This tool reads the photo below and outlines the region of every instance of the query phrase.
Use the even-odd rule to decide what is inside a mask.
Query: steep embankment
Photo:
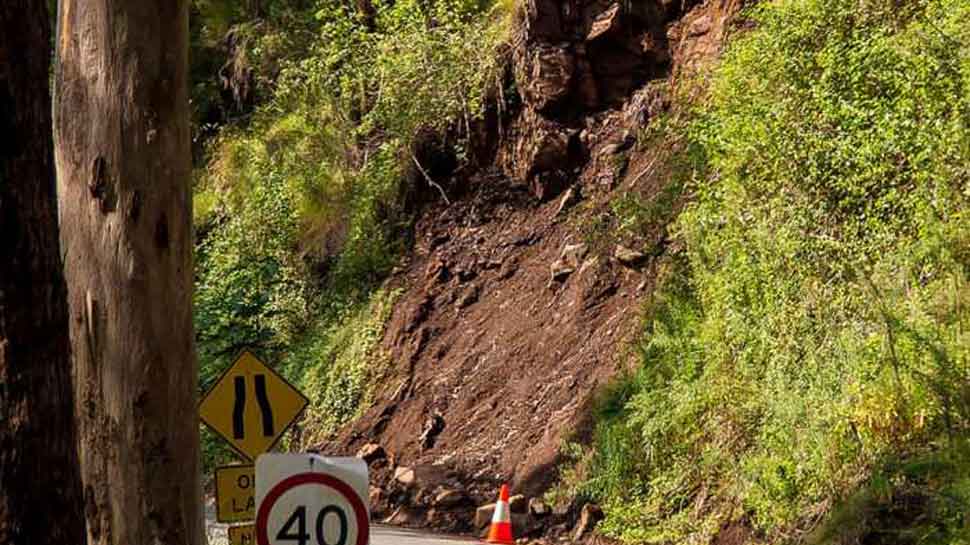
[[[669,145],[640,139],[640,131],[668,112],[672,87],[687,80],[694,66],[716,54],[740,2],[614,4],[603,2],[580,6],[542,0],[528,4],[512,43],[512,71],[523,102],[500,121],[495,166],[470,176],[459,174],[446,185],[452,203],[438,202],[424,210],[417,224],[413,253],[388,283],[405,289],[390,318],[381,346],[393,363],[376,388],[375,404],[325,449],[353,453],[365,445],[381,445],[388,459],[374,464],[375,482],[384,489],[373,496],[379,513],[390,504],[410,506],[396,514],[395,522],[469,528],[473,503],[491,500],[498,482],[511,481],[515,490],[534,496],[555,482],[562,444],[571,436],[584,433],[584,419],[595,392],[623,367],[642,303],[652,289],[658,261],[666,243],[665,218],[659,217],[635,234],[622,231],[611,203],[633,196],[642,207],[656,202],[670,178],[662,158]],[[463,490],[470,497],[444,506],[429,493],[442,485]],[[416,468],[416,487],[393,481],[394,468]]]

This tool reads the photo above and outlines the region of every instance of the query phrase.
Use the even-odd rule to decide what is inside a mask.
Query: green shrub
[[[743,520],[772,541],[790,541],[867,484],[883,480],[898,494],[906,481],[934,498],[958,475],[921,481],[893,468],[952,448],[970,432],[970,364],[967,339],[970,224],[966,203],[970,184],[970,4],[956,0],[929,0],[902,4],[888,0],[788,0],[762,4],[748,13],[757,25],[734,42],[713,75],[706,103],[690,129],[690,137],[703,148],[710,175],[691,188],[694,198],[673,226],[686,249],[684,278],[665,287],[644,334],[641,371],[621,417],[602,419],[595,443],[605,476],[633,469],[638,477],[611,480],[598,493],[607,506],[606,533],[633,543],[707,539],[725,523]],[[956,494],[947,516],[929,503],[895,520],[896,528],[943,543],[967,535],[967,520],[951,513],[969,508],[966,494]],[[633,432],[639,437],[627,468],[615,469],[615,438]]]

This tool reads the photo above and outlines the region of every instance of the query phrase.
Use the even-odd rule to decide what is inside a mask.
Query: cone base
[[[499,545],[513,545],[516,544],[512,535],[511,525],[507,523],[498,523],[491,526],[486,542],[489,543]]]

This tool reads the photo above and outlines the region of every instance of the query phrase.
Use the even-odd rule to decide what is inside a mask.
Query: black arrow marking
[[[255,388],[256,396],[262,415],[263,436],[270,437],[274,436],[274,424],[272,410],[267,395],[265,375],[259,374],[255,376]]]
[[[233,434],[235,439],[243,439],[245,434],[244,423],[244,411],[246,399],[245,377],[234,377],[235,396],[235,400],[233,412]]]

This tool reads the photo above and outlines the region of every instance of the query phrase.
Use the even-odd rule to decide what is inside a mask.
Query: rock
[[[576,270],[582,263],[583,259],[588,251],[588,246],[584,243],[564,245],[559,259],[553,262],[550,267],[551,280],[557,282],[563,281]]]
[[[406,506],[401,506],[382,522],[385,524],[396,526],[414,526],[420,523],[423,517],[424,513],[417,509]]]
[[[588,503],[582,506],[580,513],[579,520],[575,528],[573,537],[574,541],[579,541],[595,528],[595,526],[605,517],[602,511],[597,505]]]
[[[477,302],[480,294],[480,290],[479,286],[472,286],[461,294],[456,301],[456,305],[458,309],[463,309]]]
[[[510,514],[510,519],[513,529],[513,535],[520,537],[532,534],[537,528],[532,519],[526,513],[513,513]]]
[[[384,449],[381,445],[374,443],[368,443],[359,449],[356,455],[359,458],[361,458],[369,465],[375,461],[386,458],[386,453]]]
[[[575,269],[581,264],[588,251],[588,244],[583,243],[564,245],[560,258],[566,262],[567,264]]]
[[[526,496],[518,494],[520,495],[514,495],[509,498],[509,503],[511,513],[527,513],[528,511]]]
[[[411,468],[402,466],[395,469],[393,479],[406,487],[410,487],[415,483],[416,479],[414,470]]]
[[[579,200],[578,193],[577,189],[575,187],[569,189],[565,192],[560,200],[559,204],[556,211],[556,216],[560,215],[563,211],[574,204]]]
[[[425,275],[428,282],[432,284],[447,281],[450,277],[450,272],[446,264],[438,258],[437,258],[430,261],[426,268]]]
[[[453,489],[445,489],[441,491],[433,498],[432,503],[435,507],[448,508],[458,506],[470,501],[466,493],[462,491]]]
[[[477,508],[475,513],[474,522],[476,528],[483,528],[489,525],[493,516],[495,508],[495,503],[484,505]]]
[[[540,498],[530,498],[528,504],[528,512],[535,517],[544,517],[551,514],[551,510],[547,504]]]
[[[478,276],[477,272],[472,269],[461,269],[456,272],[458,277],[461,282],[466,282],[472,280]]]
[[[518,263],[513,260],[508,260],[503,263],[498,273],[498,280],[505,280],[512,277],[516,273],[518,269]]]
[[[571,83],[575,69],[575,60],[568,44],[537,43],[523,51],[516,58],[516,80],[526,103],[537,111],[541,112],[551,110],[562,104],[571,91]]]
[[[557,282],[562,282],[575,271],[575,267],[572,267],[563,260],[559,259],[552,263],[550,267],[550,276],[552,281]]]
[[[438,435],[445,429],[445,419],[438,413],[433,413],[425,422],[422,433],[418,439],[422,449],[429,449],[433,447]]]
[[[646,259],[646,255],[642,252],[628,248],[622,245],[617,245],[614,255],[619,262],[628,266],[635,266],[640,264]]]
[[[592,41],[613,31],[620,27],[620,3],[615,3],[609,8],[597,16],[593,22],[586,37],[586,41]]]
[[[571,148],[579,148],[578,142],[578,131],[570,129],[556,121],[547,119],[532,109],[525,111],[514,123],[511,130],[517,136],[508,140],[500,154],[500,164],[509,176],[528,186],[536,198],[543,200],[551,198],[558,194],[567,183],[568,173],[575,162],[571,154]],[[575,138],[578,143],[574,146],[570,146]]]
[[[384,493],[382,488],[371,486],[369,489],[369,504],[372,510],[378,505],[380,504],[384,497]]]

